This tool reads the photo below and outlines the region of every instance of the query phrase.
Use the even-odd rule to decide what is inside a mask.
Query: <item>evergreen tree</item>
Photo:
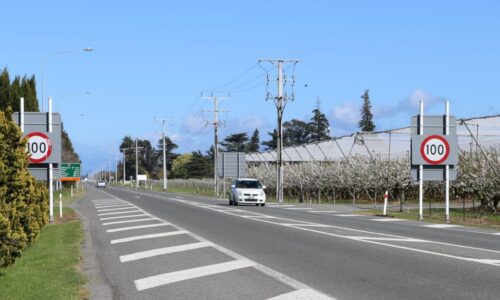
[[[186,164],[186,168],[188,172],[188,178],[209,178],[213,177],[213,165],[210,160],[210,159],[207,155],[203,155],[200,151],[192,151],[190,160]]]
[[[369,132],[374,131],[375,127],[375,125],[373,121],[373,114],[371,113],[371,109],[372,107],[370,101],[369,95],[369,91],[365,90],[364,94],[360,97],[363,99],[363,104],[361,110],[361,119],[358,124],[358,126],[361,130],[362,131]]]
[[[243,133],[239,133],[228,135],[222,142],[218,143],[223,147],[223,151],[230,152],[241,152],[245,151],[246,145],[249,140],[246,132],[241,132]]]
[[[292,119],[283,123],[283,146],[299,145],[307,143],[309,139],[309,128],[307,123],[301,120],[296,119]]]
[[[273,150],[275,150],[277,147],[277,130],[275,129],[274,128],[273,132],[268,132],[268,136],[269,134],[271,136],[271,140],[267,141],[263,141],[262,144],[265,148],[266,151]]]
[[[61,146],[62,150],[61,157],[62,162],[67,163],[76,163],[81,162],[79,157],[77,153],[75,152],[71,141],[68,134],[64,129],[64,127],[62,123],[61,125]]]
[[[7,107],[11,105],[10,100],[10,79],[8,71],[5,67],[1,72],[0,77],[0,111],[5,111]]]
[[[172,152],[174,149],[178,148],[178,145],[173,142],[172,141],[169,137],[165,137],[165,142],[166,146],[165,153],[166,151],[166,156],[167,172],[171,172],[172,166],[173,160],[179,155]],[[157,164],[158,169],[159,169],[157,173],[162,176],[158,176],[163,179],[163,140],[164,139],[160,138],[157,144],[156,154],[158,163]]]
[[[259,152],[260,148],[260,141],[258,128],[257,130],[256,128],[252,135],[249,142],[248,143],[246,148],[246,152],[251,153],[255,152]]]
[[[309,138],[309,142],[318,142],[324,140],[331,138],[330,137],[329,123],[324,113],[321,112],[319,104],[319,100],[316,108],[312,111],[313,115],[308,125],[310,131]]]

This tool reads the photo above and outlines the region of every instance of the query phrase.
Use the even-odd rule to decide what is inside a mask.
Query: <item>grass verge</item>
[[[14,265],[4,269],[0,269],[0,299],[10,300],[25,299],[85,299],[89,297],[84,289],[85,279],[79,269],[80,259],[80,247],[83,237],[83,228],[74,210],[66,206],[84,193],[76,194],[71,198],[69,188],[62,191],[63,197],[63,217],[59,219],[59,208],[54,206],[54,223],[45,226],[33,244],[23,252],[22,256],[16,261]],[[59,205],[59,192],[54,192],[54,204]]]

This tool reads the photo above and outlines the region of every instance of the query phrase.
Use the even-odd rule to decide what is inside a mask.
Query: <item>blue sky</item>
[[[157,141],[160,127],[154,118],[172,118],[167,132],[180,147],[177,151],[207,150],[212,142],[212,128],[204,126],[211,116],[200,111],[211,108],[211,103],[200,98],[200,93],[209,94],[211,90],[250,70],[238,79],[220,89],[215,95],[224,96],[231,91],[231,99],[221,103],[221,108],[229,111],[220,115],[225,124],[220,135],[259,129],[263,140],[269,139],[265,132],[275,127],[275,106],[266,100],[266,68],[271,76],[276,72],[270,64],[255,64],[259,58],[297,58],[303,60],[295,67],[296,99],[286,106],[285,120],[293,118],[308,119],[318,97],[336,136],[356,130],[363,90],[369,89],[378,130],[407,126],[419,99],[426,101],[429,113],[442,113],[444,99],[450,99],[452,113],[459,117],[467,117],[498,114],[500,109],[497,85],[500,78],[500,1],[281,1],[1,1],[2,44],[0,48],[0,67],[7,66],[12,75],[36,74],[38,82],[38,94],[41,98],[41,68],[47,56],[61,50],[75,50],[93,46],[94,52],[76,52],[54,56],[45,63],[44,82],[45,97],[52,96],[63,116],[64,123],[84,163],[84,171],[90,171],[102,166],[114,156],[122,137],[126,135]],[[269,91],[275,91],[273,81]],[[292,67],[285,70],[290,76]]]

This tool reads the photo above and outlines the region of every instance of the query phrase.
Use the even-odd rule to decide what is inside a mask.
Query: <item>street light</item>
[[[89,91],[84,91],[86,92],[69,93],[63,95],[57,99],[56,111],[59,112],[58,106],[60,101],[64,98],[69,96],[80,95],[91,95],[91,92]]]
[[[72,53],[84,51],[85,52],[89,52],[93,51],[93,48],[92,47],[88,47],[80,50],[68,50],[58,51],[51,54],[46,57],[42,65],[42,102],[41,100],[42,108],[42,112],[44,108],[44,72],[45,66],[50,59],[51,58],[57,55]]]

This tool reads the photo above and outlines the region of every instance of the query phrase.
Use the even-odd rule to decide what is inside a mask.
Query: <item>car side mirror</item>
[[[231,188],[235,188],[235,185],[231,185]]]
[[[262,186],[262,189],[266,189],[267,187],[266,186]]]

